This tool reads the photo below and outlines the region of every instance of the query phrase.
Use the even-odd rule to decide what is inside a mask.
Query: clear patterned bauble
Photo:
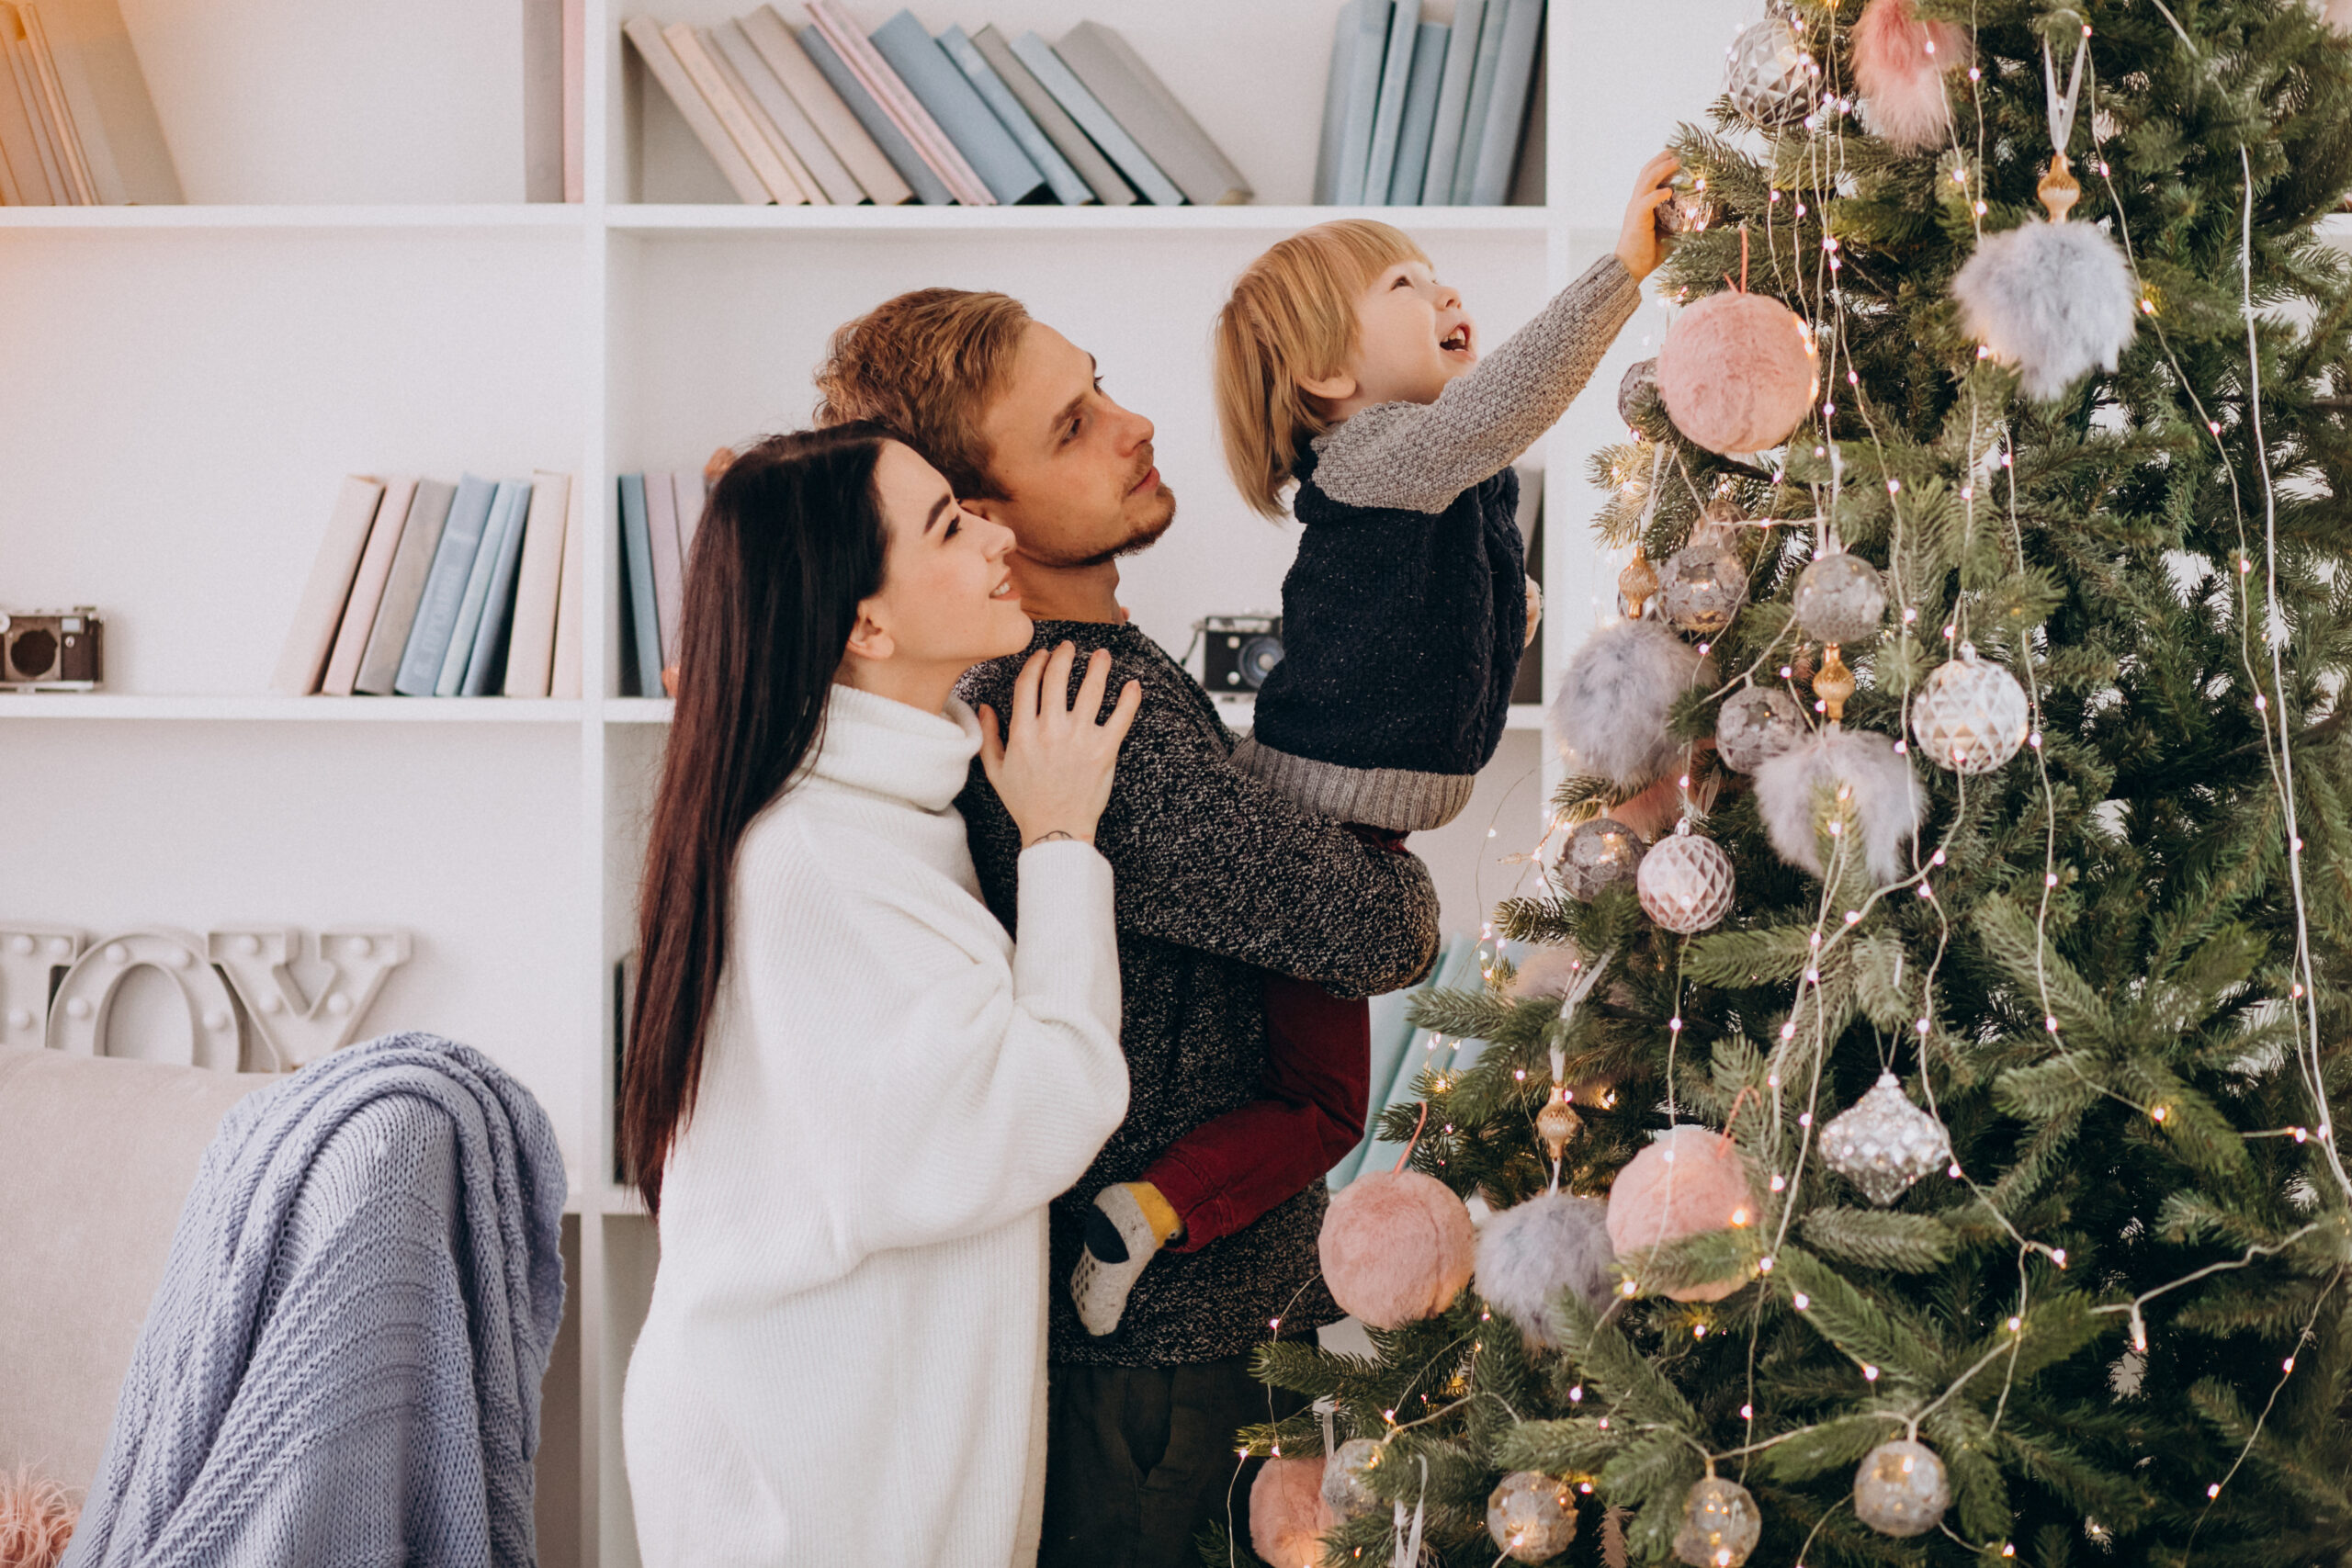
[[[1951,1155],[1950,1138],[1940,1122],[1908,1099],[1895,1075],[1886,1071],[1855,1104],[1825,1124],[1822,1134],[1825,1162],[1880,1206],[1889,1205],[1919,1179],[1947,1165]]]
[[[1726,628],[1747,600],[1748,571],[1737,547],[1736,512],[1726,503],[1711,504],[1686,544],[1668,558],[1660,575],[1659,609],[1667,622],[1682,631],[1712,636]]]
[[[1781,688],[1749,686],[1727,698],[1719,710],[1716,735],[1717,755],[1727,767],[1744,773],[1754,773],[1763,763],[1796,747],[1810,732],[1797,700]]]
[[[1728,855],[1712,840],[1691,833],[1687,820],[1678,825],[1677,833],[1663,839],[1644,856],[1635,881],[1642,909],[1657,924],[1679,934],[1689,934],[1713,928],[1731,910],[1734,896],[1734,870]]]
[[[1775,130],[1800,122],[1810,110],[1820,68],[1802,44],[1789,21],[1776,13],[1749,25],[1736,36],[1727,51],[1725,90],[1735,110],[1758,129]]]
[[[1683,1524],[1674,1538],[1673,1548],[1679,1560],[1691,1568],[1741,1568],[1760,1538],[1760,1517],[1752,1495],[1737,1483],[1711,1475],[1695,1483],[1687,1496]]]
[[[1376,1439],[1358,1438],[1340,1444],[1327,1459],[1321,1486],[1321,1497],[1335,1517],[1341,1522],[1373,1514],[1382,1506],[1370,1483],[1369,1472],[1383,1461],[1383,1447]]]
[[[1885,1535],[1900,1538],[1918,1537],[1938,1527],[1951,1502],[1946,1468],[1935,1451],[1916,1440],[1894,1440],[1879,1446],[1865,1458],[1857,1472],[1853,1491],[1856,1515],[1863,1523]]]
[[[1936,762],[1964,774],[1982,773],[1999,767],[2013,757],[2027,738],[2031,713],[2027,694],[2016,678],[2002,665],[1979,659],[1973,645],[1962,643],[1957,657],[1931,671],[1911,704],[1911,726],[1922,750]]]
[[[1801,573],[1792,598],[1792,614],[1799,626],[1815,641],[1841,645],[1860,642],[1876,632],[1886,610],[1886,597],[1881,574],[1872,564],[1841,548],[1820,555]]]
[[[1576,1538],[1577,1523],[1574,1491],[1568,1483],[1540,1472],[1523,1471],[1508,1473],[1491,1493],[1487,1513],[1487,1529],[1494,1542],[1510,1561],[1530,1563],[1545,1562],[1566,1551]]]
[[[1657,360],[1654,357],[1634,363],[1621,380],[1617,395],[1616,406],[1622,421],[1629,426],[1637,426],[1645,416],[1657,411],[1659,406],[1657,385]]]
[[[1659,228],[1670,235],[1702,231],[1713,224],[1720,216],[1720,206],[1707,189],[1704,175],[1691,175],[1686,173],[1670,182],[1671,197],[1655,209]]]
[[[1628,826],[1607,816],[1593,818],[1570,829],[1555,863],[1555,874],[1561,888],[1576,900],[1589,902],[1608,887],[1634,879],[1648,844]]]

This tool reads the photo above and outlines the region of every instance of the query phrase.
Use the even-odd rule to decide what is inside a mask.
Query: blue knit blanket
[[[532,1459],[537,1444],[541,1388],[565,1293],[559,1235],[567,1181],[548,1119],[528,1092],[474,1049],[414,1032],[349,1047],[234,1105],[206,1154],[125,1380],[110,1436],[64,1564],[72,1568],[243,1568],[247,1565],[526,1565],[535,1562]]]

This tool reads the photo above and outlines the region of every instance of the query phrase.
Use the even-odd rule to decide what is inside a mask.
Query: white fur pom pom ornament
[[[1834,727],[1760,765],[1755,773],[1755,795],[1770,843],[1782,859],[1818,878],[1824,874],[1816,833],[1816,814],[1833,805],[1839,791],[1849,795],[1867,869],[1877,883],[1891,884],[1904,873],[1903,850],[1924,818],[1926,800],[1908,762],[1887,736],[1870,731],[1851,731]]]
[[[1683,692],[1715,682],[1713,663],[1654,619],[1623,620],[1600,628],[1580,648],[1563,671],[1551,714],[1555,739],[1579,771],[1629,790],[1653,779],[1675,761],[1679,748],[1667,728],[1672,704]]]
[[[1988,235],[1952,281],[1952,292],[1962,305],[1965,327],[2001,362],[2020,367],[2024,392],[2037,401],[2055,399],[2093,368],[2114,372],[2137,329],[2137,292],[2123,255],[2107,232],[2087,224],[2035,220],[2002,233]]]
[[[1969,64],[1973,54],[1969,32],[1951,23],[1920,21],[1911,0],[1869,0],[1851,33],[1855,76],[1872,132],[1892,145],[1911,152],[1925,151],[1944,141],[1952,121],[1943,74]]]
[[[1612,1289],[1609,1272],[1615,1255],[1607,1229],[1608,1206],[1602,1201],[1555,1191],[1545,1192],[1491,1216],[1480,1229],[1476,1256],[1475,1288],[1488,1305],[1516,1325],[1532,1348],[1556,1348],[1565,1329],[1555,1303],[1563,1291],[1571,1288],[1598,1314],[1606,1309]]]

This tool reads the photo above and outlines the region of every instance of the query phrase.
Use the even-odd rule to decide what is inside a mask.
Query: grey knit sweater
[[[1082,657],[1102,647],[1112,651],[1111,700],[1130,677],[1143,682],[1143,705],[1124,748],[1095,844],[1113,866],[1124,1001],[1122,1044],[1130,1070],[1129,1112],[1079,1184],[1051,1206],[1051,1359],[1061,1363],[1172,1366],[1242,1353],[1263,1342],[1277,1316],[1287,1337],[1341,1317],[1319,1278],[1317,1244],[1328,1193],[1319,1181],[1241,1231],[1189,1253],[1162,1253],[1142,1272],[1115,1334],[1087,1336],[1061,1283],[1077,1262],[1086,1212],[1104,1186],[1137,1179],[1170,1145],[1193,1129],[1259,1097],[1268,1053],[1261,986],[1267,970],[1312,980],[1343,996],[1367,996],[1408,985],[1425,971],[1437,950],[1436,897],[1425,867],[1413,856],[1371,847],[1339,823],[1316,817],[1231,765],[1234,739],[1198,684],[1145,633],[1125,625],[1041,621],[1032,649],[1073,641]],[[985,898],[1009,930],[1015,924],[1018,832],[977,762],[959,802]],[[1025,652],[976,667],[957,688],[964,700],[1004,713]]]

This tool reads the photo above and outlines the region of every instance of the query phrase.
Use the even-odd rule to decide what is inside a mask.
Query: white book
[[[383,496],[378,506],[320,687],[322,694],[345,696],[353,695],[365,649],[374,627],[418,484],[413,477],[387,479]]]
[[[659,24],[647,17],[632,17],[624,25],[624,35],[636,49],[648,70],[671,100],[739,197],[746,205],[767,205],[774,197],[689,76]]]
[[[763,6],[739,18],[740,26],[761,57],[873,202],[885,206],[901,205],[913,200],[913,191],[771,6]]]
[[[584,584],[584,549],[582,542],[583,486],[571,483],[566,513],[562,566],[549,695],[555,699],[577,700],[582,695],[582,624]]]
[[[797,181],[752,121],[750,111],[736,96],[709,57],[696,30],[685,23],[667,26],[662,32],[684,71],[774,200],[786,206],[804,204],[806,199]]]
[[[795,152],[799,166],[807,171],[809,199],[835,205],[858,205],[866,197],[853,175],[763,59],[741,22],[728,21],[709,29],[718,58],[732,68],[736,78]]]
[[[569,476],[543,471],[534,474],[514,608],[503,690],[508,697],[546,697],[549,690],[571,481]]]
[[[727,53],[721,48],[714,28],[695,28],[696,38],[707,59],[736,103],[743,109],[752,127],[790,177],[796,198],[791,204],[831,205],[829,196],[817,184],[793,147]]]
[[[385,487],[372,477],[349,476],[345,480],[295,613],[269,689],[274,693],[293,697],[316,693]]]

